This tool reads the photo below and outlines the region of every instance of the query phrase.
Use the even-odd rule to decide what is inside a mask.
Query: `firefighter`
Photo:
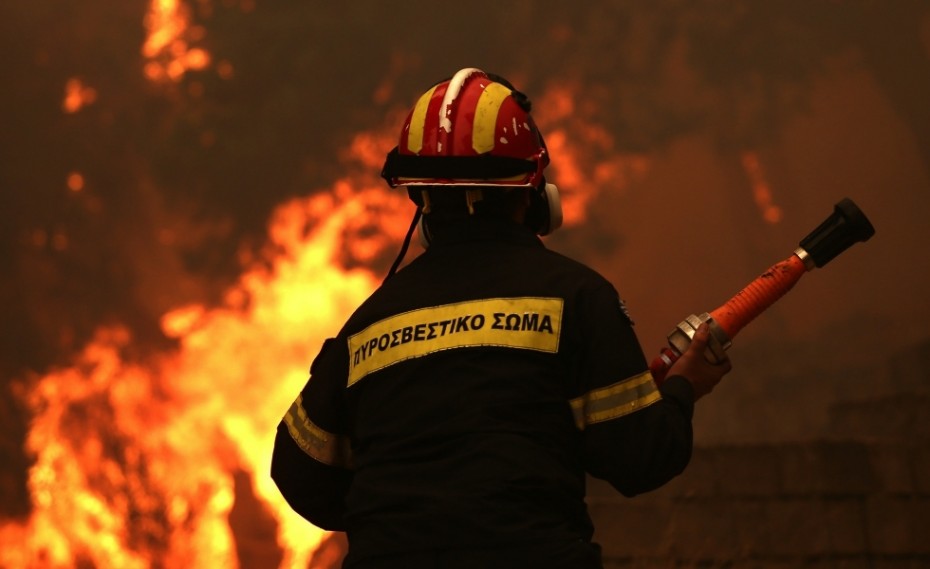
[[[605,480],[627,497],[655,489],[682,472],[691,457],[693,402],[711,390],[730,369],[728,360],[713,366],[702,356],[708,332],[701,328],[689,350],[674,364],[660,390],[655,384],[623,303],[612,285],[592,269],[547,249],[538,236],[553,232],[562,222],[557,190],[543,175],[550,156],[530,114],[530,101],[501,77],[465,68],[422,94],[405,121],[398,146],[388,155],[382,174],[392,187],[405,187],[423,216],[417,225],[427,250],[391,277],[358,308],[335,338],[326,341],[310,367],[310,379],[278,426],[271,475],[292,508],[319,528],[348,532],[347,568],[601,568],[602,564],[585,503],[586,474]]]

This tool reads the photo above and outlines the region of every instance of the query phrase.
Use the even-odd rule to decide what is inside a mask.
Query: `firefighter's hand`
[[[703,323],[697,330],[688,349],[671,367],[668,372],[668,376],[677,375],[682,376],[692,384],[694,391],[694,400],[696,401],[713,390],[714,388],[731,369],[731,364],[728,358],[718,364],[713,364],[706,359],[705,352],[709,337],[709,329],[707,324]]]

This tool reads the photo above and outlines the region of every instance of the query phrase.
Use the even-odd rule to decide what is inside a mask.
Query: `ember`
[[[87,86],[78,78],[73,78],[68,80],[65,89],[65,97],[62,106],[63,110],[67,113],[76,113],[82,108],[95,102],[97,95],[96,90]]]

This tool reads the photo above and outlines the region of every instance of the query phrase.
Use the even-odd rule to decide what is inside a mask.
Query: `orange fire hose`
[[[824,265],[855,243],[868,240],[874,233],[874,228],[858,207],[848,198],[837,203],[832,215],[800,242],[799,247],[792,256],[772,266],[724,304],[711,312],[687,317],[668,336],[669,347],[663,348],[649,367],[656,382],[661,385],[672,365],[688,347],[698,327],[705,322],[709,324],[710,338],[706,355],[708,360],[715,363],[723,360],[732,340],[741,329],[776,302],[794,286],[805,272]]]
[[[793,255],[787,259],[774,265],[729,300],[725,304],[710,312],[710,316],[723,330],[732,339],[741,329],[779,299],[795,285],[807,269],[799,256]]]

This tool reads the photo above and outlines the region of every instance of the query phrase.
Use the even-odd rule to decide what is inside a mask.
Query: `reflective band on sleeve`
[[[344,468],[351,468],[351,452],[347,436],[330,433],[322,429],[313,423],[306,413],[302,404],[302,396],[299,395],[283,418],[291,437],[298,446],[310,457],[324,464]]]
[[[490,83],[481,94],[478,100],[473,123],[472,144],[474,151],[479,154],[483,154],[492,150],[496,143],[495,137],[497,121],[501,106],[506,98],[511,95],[512,91],[499,83]],[[511,136],[517,136],[516,131]]]
[[[557,353],[562,319],[563,299],[557,298],[520,297],[476,300],[415,310],[382,320],[348,338],[349,362],[348,387],[369,374],[408,359],[421,357],[443,350],[468,347],[496,346]]]
[[[570,401],[571,406],[578,428],[583,430],[587,425],[606,421],[619,417],[627,415],[661,400],[661,395],[656,386],[650,371],[640,374],[603,388],[593,390],[586,394]]]
[[[436,87],[436,85],[420,97],[413,110],[407,135],[407,148],[411,153],[418,154],[422,148],[423,144],[426,117],[429,105]]]

